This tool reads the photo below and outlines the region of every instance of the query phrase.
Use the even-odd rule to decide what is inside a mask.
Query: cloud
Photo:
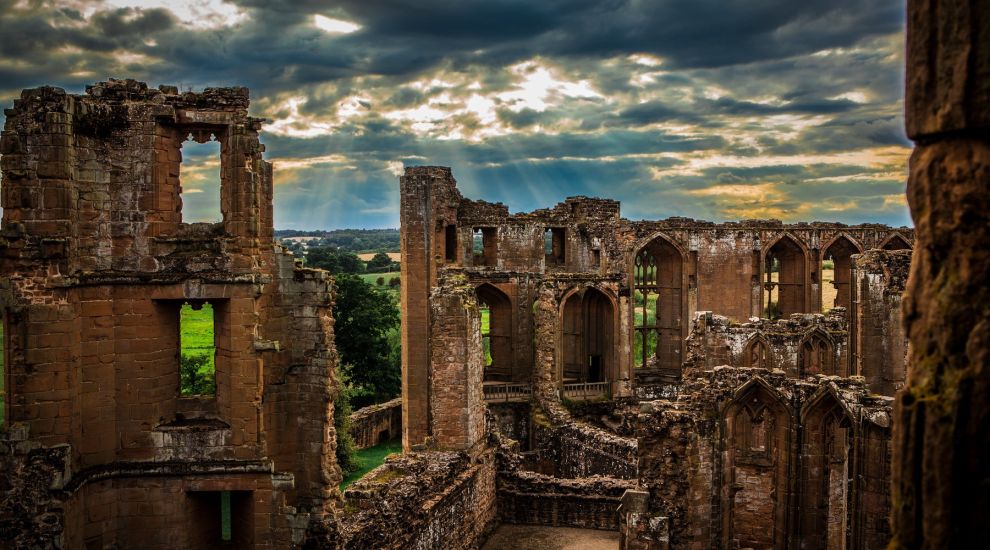
[[[50,83],[80,93],[85,85],[109,77],[130,77],[189,88],[242,84],[252,89],[252,114],[271,120],[262,136],[276,168],[276,223],[300,228],[398,225],[397,173],[405,164],[449,164],[467,195],[506,202],[515,210],[532,210],[580,193],[621,199],[626,216],[653,218],[676,215],[720,220],[770,214],[792,221],[818,219],[910,223],[901,196],[910,146],[902,128],[904,6],[900,0],[669,0],[650,2],[631,0],[417,0],[345,0],[331,4],[317,0],[55,0],[0,0],[0,103],[9,106],[21,89]]]

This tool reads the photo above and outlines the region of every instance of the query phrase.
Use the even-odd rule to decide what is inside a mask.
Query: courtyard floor
[[[619,546],[619,532],[586,529],[503,524],[496,529],[483,546],[481,550],[499,550],[503,549],[522,550],[592,550],[615,549]]]

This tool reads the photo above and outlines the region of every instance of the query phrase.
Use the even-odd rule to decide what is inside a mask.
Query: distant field
[[[209,357],[208,369],[212,372],[215,367],[214,362],[214,352],[215,348],[214,335],[214,312],[210,304],[206,304],[198,311],[185,304],[180,311],[180,324],[181,328],[180,343],[181,351],[184,356],[205,355]]]
[[[356,471],[351,473],[346,476],[340,486],[341,491],[350,484],[359,479],[375,468],[383,464],[386,457],[391,454],[402,452],[402,445],[400,440],[395,440],[376,446],[356,451],[355,456],[356,463],[360,468]]]
[[[365,282],[370,285],[377,286],[377,281],[379,277],[383,278],[385,287],[388,288],[389,281],[393,278],[397,278],[400,277],[400,272],[394,271],[395,272],[379,273],[371,273],[359,274],[359,277]]]
[[[372,259],[377,253],[373,252],[367,253],[361,253],[357,254],[358,258],[366,262]],[[395,262],[399,262],[401,257],[401,252],[387,252],[388,257]]]

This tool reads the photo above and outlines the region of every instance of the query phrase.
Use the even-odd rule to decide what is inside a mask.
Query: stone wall
[[[399,438],[401,434],[401,414],[402,404],[401,397],[381,404],[371,405],[358,410],[350,415],[350,433],[354,441],[356,450],[375,446],[388,441]]]
[[[562,479],[533,472],[516,471],[498,473],[498,518],[504,523],[571,527],[593,529],[617,530],[619,522],[618,509],[623,492],[635,486],[635,481],[621,480],[605,477],[588,477],[581,479]]]
[[[908,345],[902,317],[902,299],[911,263],[911,253],[907,251],[892,251],[872,250],[853,257],[853,285],[854,305],[850,322],[852,357],[855,373],[865,377],[874,392],[885,395],[893,395],[903,387],[906,377]]]
[[[661,518],[668,524],[670,548],[748,547],[885,548],[890,530],[882,518],[890,516],[889,501],[880,498],[889,473],[891,398],[873,396],[861,379],[830,377],[792,379],[779,372],[742,368],[720,367],[687,380],[677,400],[644,403],[638,429],[640,486],[649,492],[647,513],[639,512],[639,518]]]
[[[345,492],[345,505],[338,524],[340,537],[337,541],[318,536],[311,537],[309,544],[313,548],[336,548],[416,549],[427,550],[442,548],[454,550],[477,548],[496,522],[495,478],[496,474],[494,455],[488,451],[473,462],[466,453],[428,452],[389,457],[381,466],[350,486]]]

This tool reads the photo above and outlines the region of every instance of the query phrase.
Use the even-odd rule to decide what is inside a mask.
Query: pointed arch
[[[512,331],[512,310],[511,299],[499,288],[489,283],[483,283],[475,289],[482,317],[481,322],[482,340],[485,356],[485,380],[498,381],[514,381],[520,375],[514,372],[513,358]]]
[[[913,250],[913,248],[906,238],[896,231],[890,234],[883,242],[880,247],[880,249],[893,251],[894,250]]]
[[[570,290],[564,295],[561,308],[562,382],[598,382],[614,380],[616,370],[614,353],[615,343],[615,298],[610,294],[591,286]]]
[[[836,372],[836,362],[834,356],[835,345],[831,336],[819,327],[808,332],[803,338],[800,346],[799,371],[800,376],[809,376],[818,374],[831,375],[841,374]]]
[[[763,250],[762,274],[764,291],[763,296],[763,316],[772,319],[788,316],[793,313],[801,313],[807,311],[808,265],[809,251],[802,242],[789,232],[785,232]]]
[[[822,275],[821,288],[822,297],[821,302],[823,312],[836,307],[842,307],[849,311],[852,303],[852,290],[851,286],[852,274],[852,256],[863,252],[858,242],[846,233],[839,233],[830,240],[822,249],[820,265]],[[826,282],[830,283],[835,292],[834,299],[825,301],[825,295],[831,295],[826,289]],[[831,272],[825,270],[824,265],[827,260],[832,263]]]
[[[801,410],[802,442],[800,466],[798,510],[797,524],[800,548],[819,549],[848,548],[849,512],[852,505],[849,490],[849,481],[853,476],[851,472],[854,418],[831,384],[819,389]]]
[[[742,360],[742,364],[746,367],[753,368],[759,368],[767,370],[772,370],[774,365],[772,351],[765,337],[761,332],[758,332],[748,340],[744,347]]]
[[[757,376],[738,389],[723,409],[722,422],[724,433],[723,473],[720,490],[723,513],[723,548],[783,548],[786,544],[788,478],[791,419],[790,409],[778,391]],[[768,509],[773,520],[772,526],[765,523]]]
[[[683,353],[683,347],[687,329],[687,309],[685,270],[686,258],[683,250],[668,235],[658,232],[639,244],[633,257],[632,276],[633,300],[633,365],[640,368],[651,368],[679,374]]]

